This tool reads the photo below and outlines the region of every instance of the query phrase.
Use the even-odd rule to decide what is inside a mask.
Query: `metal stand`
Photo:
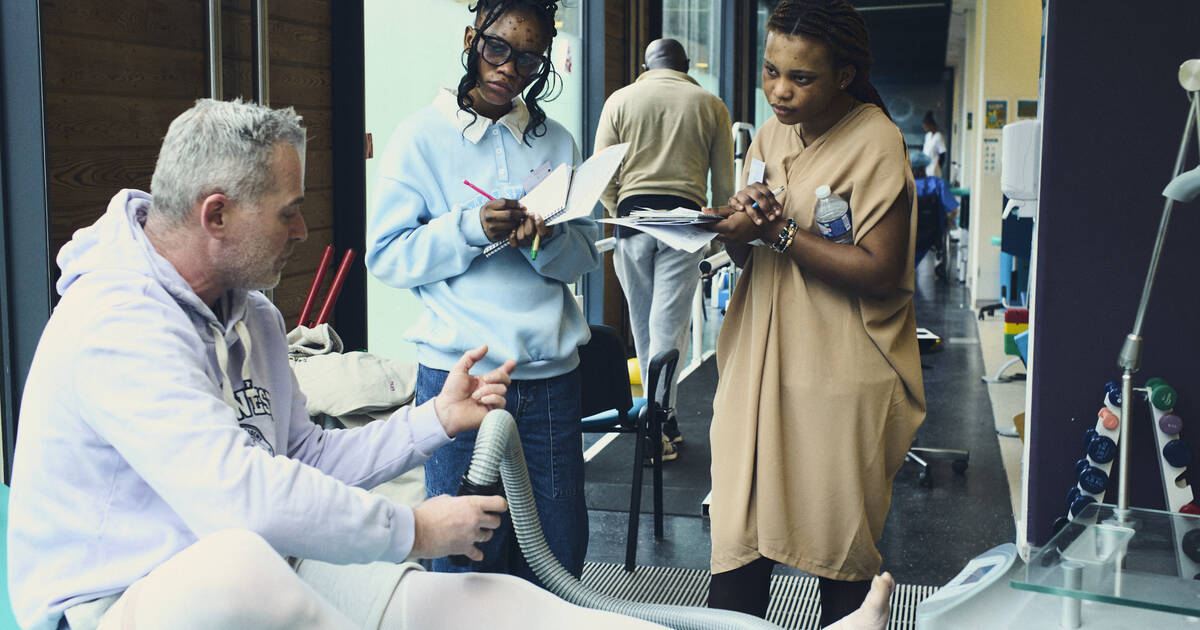
[[[1181,175],[1182,165],[1187,152],[1188,139],[1200,117],[1200,59],[1193,59],[1184,62],[1180,67],[1178,76],[1181,86],[1189,94],[1190,105],[1171,181],[1163,192],[1166,200],[1132,332],[1127,335],[1119,356],[1118,365],[1123,368],[1120,435],[1120,468],[1118,482],[1118,514],[1122,519],[1127,517],[1129,508],[1127,491],[1130,447],[1130,423],[1132,416],[1132,376],[1140,367],[1140,359],[1143,339],[1141,335],[1148,302],[1155,277],[1173,206],[1176,201],[1189,202],[1195,198],[1200,191],[1197,181],[1200,177],[1200,167]],[[1200,129],[1196,138],[1200,143]]]

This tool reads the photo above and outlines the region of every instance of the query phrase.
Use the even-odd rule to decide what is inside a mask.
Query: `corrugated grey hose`
[[[565,570],[550,551],[543,535],[515,422],[509,413],[501,409],[487,414],[478,432],[472,461],[466,476],[468,481],[477,486],[494,485],[498,478],[502,479],[511,516],[521,551],[535,574],[545,587],[559,597],[574,604],[639,618],[680,630],[779,630],[778,626],[755,616],[726,610],[640,603],[622,600],[593,591]]]

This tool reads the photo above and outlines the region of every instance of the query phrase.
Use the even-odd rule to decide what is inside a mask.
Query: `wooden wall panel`
[[[207,78],[207,66],[203,51],[156,46],[133,42],[108,41],[80,35],[48,34],[43,41],[44,48],[55,53],[47,56],[45,90],[53,93],[122,95],[143,98],[153,94],[155,98],[193,99],[203,96]]]
[[[205,3],[200,1],[160,0],[122,0],[118,2],[103,0],[41,0],[42,26],[45,34],[65,34],[90,35],[101,40],[202,51],[205,47],[206,28]],[[46,62],[67,52],[46,46],[44,52]]]
[[[170,122],[202,95],[185,99],[84,93],[47,90],[45,99],[46,119],[46,141],[51,160],[57,151],[67,148],[93,148],[108,149],[113,157],[122,157],[129,147],[159,147]],[[46,73],[51,72],[48,62]],[[52,207],[56,200],[51,196]]]
[[[49,180],[51,244],[55,252],[78,228],[91,224],[103,211],[111,196],[124,187],[148,190],[158,148],[171,120],[208,92],[205,3],[198,0],[43,0],[40,7],[43,29],[47,157]],[[332,101],[330,0],[291,0],[269,3],[270,102],[273,107],[293,106],[303,118],[309,133],[304,214],[311,232],[308,241],[299,246],[274,296],[290,325],[295,320],[325,245],[332,241],[333,210],[332,167]],[[254,98],[250,0],[224,0],[222,25],[224,98]]]

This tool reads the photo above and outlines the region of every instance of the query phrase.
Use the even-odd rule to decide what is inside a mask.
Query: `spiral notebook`
[[[562,163],[531,191],[518,201],[530,211],[544,217],[547,226],[579,218],[591,218],[593,210],[603,192],[613,177],[628,151],[629,143],[622,143],[605,148],[575,168]],[[484,255],[489,257],[508,246],[508,239],[490,243],[484,250]]]

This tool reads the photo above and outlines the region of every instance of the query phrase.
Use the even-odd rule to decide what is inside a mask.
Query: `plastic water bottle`
[[[822,185],[815,189],[815,193],[817,200],[814,215],[821,235],[825,238],[838,243],[853,244],[852,223],[850,209],[848,203],[832,192],[828,185]]]

